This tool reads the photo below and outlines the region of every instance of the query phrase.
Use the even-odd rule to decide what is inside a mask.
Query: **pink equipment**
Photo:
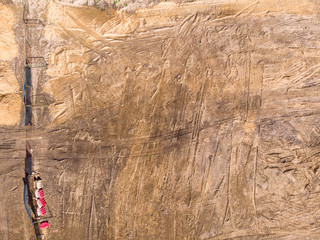
[[[44,216],[46,213],[45,207],[43,205],[42,207],[38,207],[37,210],[37,214],[40,216]]]
[[[44,196],[43,189],[42,189],[38,190],[38,192],[39,198],[43,198]]]
[[[40,229],[50,228],[49,227],[49,223],[47,221],[45,222],[40,223]]]

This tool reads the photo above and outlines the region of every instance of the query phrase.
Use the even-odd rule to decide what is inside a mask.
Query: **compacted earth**
[[[315,0],[266,0],[161,1],[91,1],[1,0],[0,6],[0,239],[7,240],[34,239],[35,235],[23,203],[24,162],[26,146],[32,150],[34,171],[42,177],[47,203],[53,215],[46,238],[54,240],[147,239],[320,239],[320,36],[320,2]],[[24,126],[24,67],[27,56],[39,57],[32,70],[32,129]]]

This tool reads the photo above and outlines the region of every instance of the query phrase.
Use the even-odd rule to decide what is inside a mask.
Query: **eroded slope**
[[[292,1],[286,4],[273,1],[250,2],[245,0],[240,3],[221,1],[217,4],[198,2],[185,4],[161,3],[153,8],[140,10],[135,13],[111,10],[102,11],[92,8],[75,8],[49,2],[46,11],[46,22],[41,42],[50,66],[37,81],[36,92],[44,94],[47,103],[35,110],[34,155],[38,171],[45,176],[48,201],[55,215],[49,238],[54,239],[297,239],[317,239],[319,235],[318,188],[319,96],[319,45],[318,8],[314,1]]]

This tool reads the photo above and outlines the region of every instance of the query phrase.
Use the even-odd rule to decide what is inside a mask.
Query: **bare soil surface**
[[[159,2],[129,10],[128,5],[116,8],[96,6],[89,1],[29,1],[30,16],[41,19],[45,26],[25,26],[22,20],[22,5],[18,2],[0,4],[0,135],[0,196],[0,234],[3,239],[29,239],[33,236],[32,227],[25,211],[22,198],[24,169],[25,139],[22,104],[24,52],[24,37],[29,36],[33,55],[43,56],[48,63],[48,69],[33,69],[34,128],[31,136],[35,170],[42,175],[47,202],[53,214],[47,239],[284,239],[320,239],[319,185],[320,101],[319,89],[320,77],[319,3],[315,1],[233,1]]]

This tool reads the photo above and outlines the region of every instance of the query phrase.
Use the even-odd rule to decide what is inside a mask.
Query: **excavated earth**
[[[140,239],[320,239],[320,58],[320,2],[315,0],[262,0],[254,2],[247,0],[226,0],[152,3],[133,9],[127,3],[124,8],[88,6],[88,1],[44,1],[29,0],[29,17],[41,19],[45,26],[37,24],[24,24],[22,17],[23,7],[21,1],[0,1],[0,214],[0,236],[5,240],[34,239],[34,233],[23,203],[23,181],[26,136],[32,143],[34,170],[42,176],[46,200],[53,215],[47,239],[57,240]],[[33,131],[27,136],[23,121],[23,68],[27,54],[44,57],[49,67],[33,69]],[[30,49],[26,50],[25,38],[30,44]]]

